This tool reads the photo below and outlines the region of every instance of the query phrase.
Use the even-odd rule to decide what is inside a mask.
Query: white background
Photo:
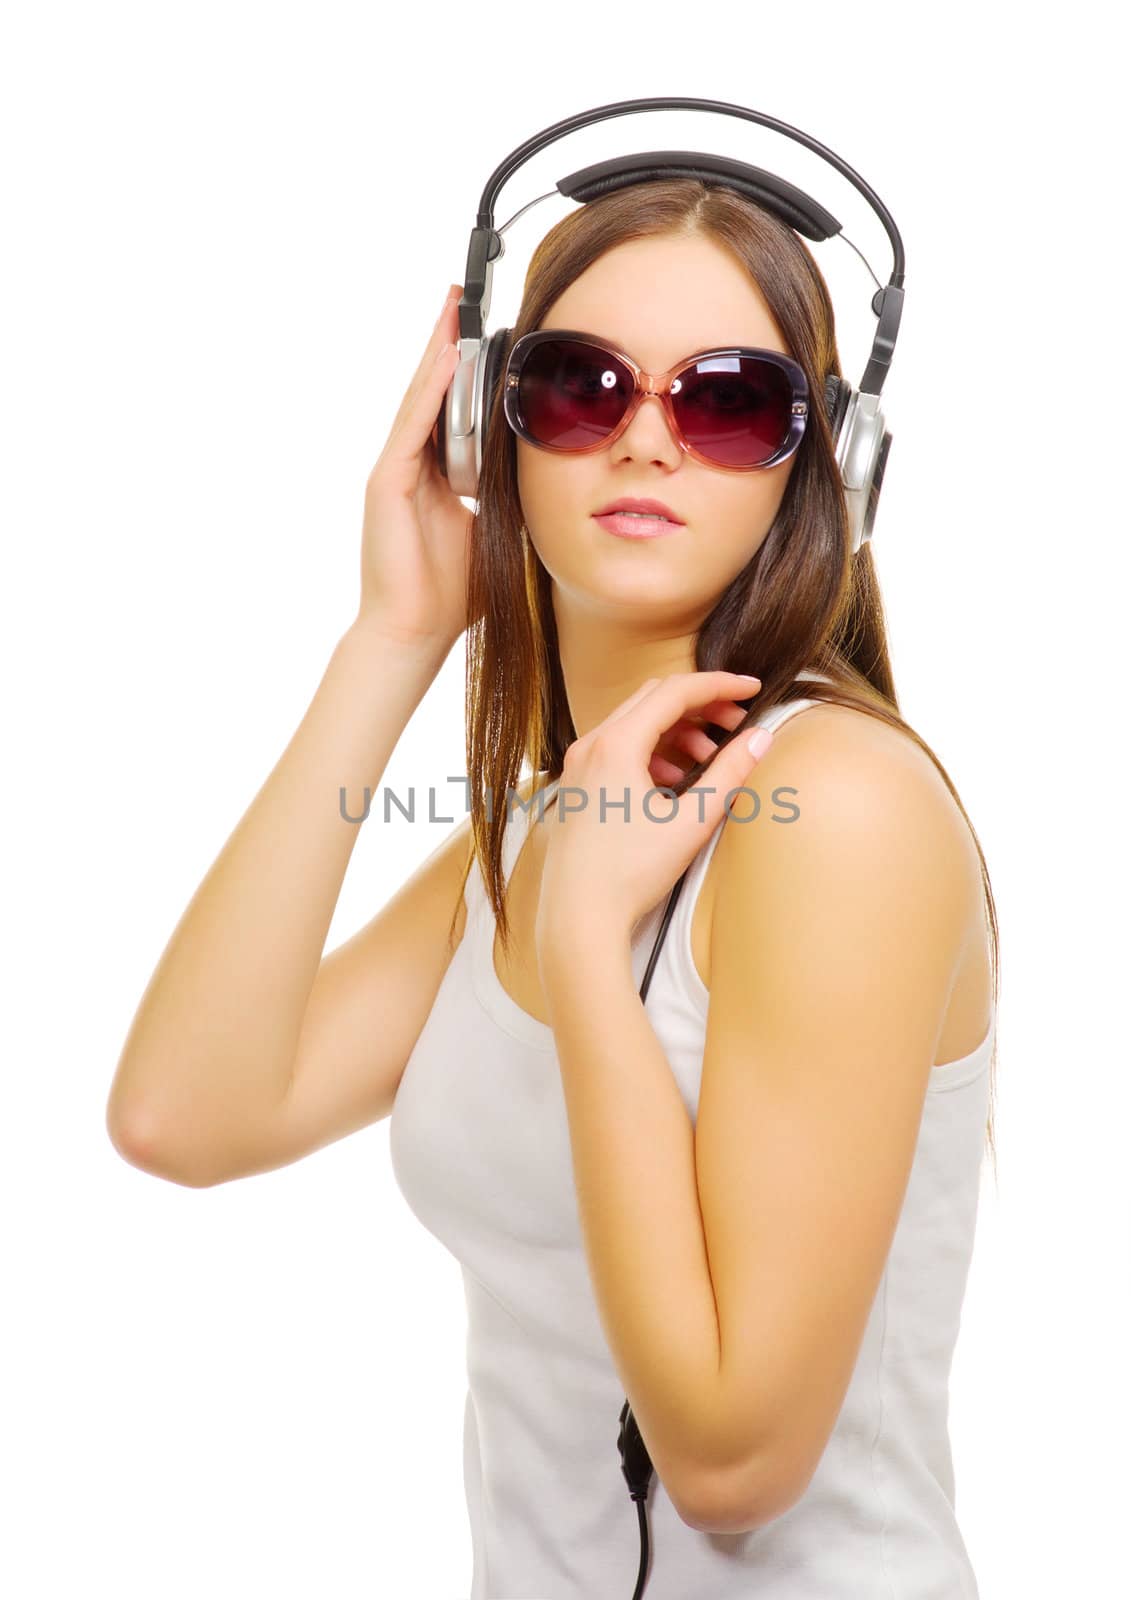
[[[1086,4],[1058,14],[988,5],[864,13],[845,7],[407,7],[384,29],[375,7],[226,4],[9,7],[0,32],[3,613],[5,724],[4,1512],[0,1586],[23,1600],[108,1589],[121,1599],[467,1596],[471,1561],[460,1460],[465,1322],[458,1266],[408,1210],[391,1176],[385,1122],[276,1173],[199,1192],[152,1178],[121,1160],[104,1131],[105,1099],[134,1007],[185,904],[294,731],[355,608],[363,488],[450,283],[460,282],[481,187],[504,154],[553,121],[608,101],[664,93],[753,105],[827,142],[880,193],[904,235],[908,299],[884,406],[894,437],[875,538],[901,706],[951,772],[986,849],[1002,924],[997,1187],[988,1168],[951,1395],[959,1515],[985,1600],[1113,1593],[1126,1573],[1128,1274],[1124,733],[1127,504],[1125,98],[1111,28]],[[585,162],[656,147],[713,150],[777,170],[825,203],[886,282],[887,237],[860,195],[801,145],[724,116],[657,114],[604,122],[538,156],[502,191],[498,222]],[[391,788],[436,786],[440,814],[463,815],[445,777],[463,771],[463,644],[451,654],[384,772]],[[424,819],[362,829],[327,948],[367,921],[448,830]],[[845,372],[858,381],[874,329],[871,280],[854,252],[837,240],[813,247],[834,293]],[[509,230],[489,325],[511,322],[532,245],[574,204],[555,195]],[[625,1541],[639,1538],[626,1494]]]

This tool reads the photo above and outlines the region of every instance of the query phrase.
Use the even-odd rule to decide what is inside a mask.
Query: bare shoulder
[[[754,968],[767,995],[792,993],[803,1015],[803,999],[825,994],[821,1004],[856,1005],[862,997],[900,994],[935,1046],[949,1054],[949,1000],[983,926],[981,862],[969,828],[930,756],[902,731],[852,708],[824,704],[799,711],[781,724],[769,749],[744,778],[759,804],[738,796],[714,854],[718,867],[708,912],[712,1004],[748,1005]],[[953,1030],[967,1038],[975,1026],[965,1016],[982,998],[964,984]]]
[[[816,781],[820,777],[846,797],[854,793],[870,796],[884,786],[898,789],[902,799],[949,818],[968,834],[960,809],[933,759],[908,731],[848,705],[817,703],[789,716],[775,732],[771,746],[756,768],[765,783],[767,773],[788,765]]]
[[[967,822],[932,757],[906,731],[852,707],[821,702],[792,714],[775,730],[773,743],[744,780],[761,802],[754,826],[725,827],[717,853],[727,859],[757,859],[771,841],[794,840],[793,848],[869,850],[877,856],[928,857],[934,870],[960,880],[972,906],[981,903],[980,859]],[[734,810],[746,816],[752,807],[739,802]]]
[[[851,706],[817,701],[788,716],[776,731],[770,753],[787,746],[792,749],[837,752],[874,753],[878,756],[886,751],[889,762],[904,761],[938,777],[937,770],[927,754],[907,731]]]

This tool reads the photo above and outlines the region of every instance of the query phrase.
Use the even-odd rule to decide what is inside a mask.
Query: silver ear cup
[[[460,358],[440,420],[444,425],[445,460],[440,463],[455,493],[471,498],[477,498],[484,446],[493,406],[498,406],[497,426],[505,426],[499,399],[504,371],[514,334],[509,327],[496,330],[485,339],[463,339],[459,341]]]
[[[892,436],[890,432],[884,430],[880,443],[867,494],[860,543],[870,541],[877,507]]]
[[[851,534],[851,553],[855,554],[871,538],[883,475],[892,436],[885,429],[879,395],[853,391],[836,440],[836,455],[845,491]]]
[[[481,464],[483,430],[479,422],[483,415],[483,390],[486,363],[481,359],[483,341],[479,339],[459,339],[459,362],[448,389],[440,421],[444,431],[443,467],[452,491],[461,497],[476,497]]]

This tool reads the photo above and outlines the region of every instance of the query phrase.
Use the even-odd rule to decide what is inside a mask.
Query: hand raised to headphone
[[[407,646],[419,646],[443,656],[467,626],[466,589],[473,514],[451,488],[438,466],[434,434],[439,412],[458,365],[458,305],[461,286],[453,284],[366,485],[361,564],[361,595],[358,615]]]
[[[724,817],[730,792],[739,789],[770,741],[754,753],[745,734],[727,739],[692,787],[677,798],[661,787],[683,773],[657,751],[665,744],[675,749],[695,736],[701,744],[696,758],[702,760],[714,743],[690,719],[698,714],[722,726],[741,724],[747,711],[735,701],[748,698],[760,688],[759,679],[724,671],[681,673],[647,681],[603,721],[567,748],[545,851],[534,940],[539,953],[557,936],[568,941],[583,925],[614,927],[627,936],[635,922],[652,909],[669,890]]]

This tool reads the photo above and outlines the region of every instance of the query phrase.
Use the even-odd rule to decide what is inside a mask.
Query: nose
[[[650,456],[677,462],[682,450],[670,424],[662,398],[662,391],[657,380],[650,377],[644,380],[644,389],[634,413],[617,442],[624,449],[632,453],[640,452],[647,446]],[[661,457],[659,441],[664,441],[666,446]],[[643,427],[643,434],[638,437],[638,430]]]

